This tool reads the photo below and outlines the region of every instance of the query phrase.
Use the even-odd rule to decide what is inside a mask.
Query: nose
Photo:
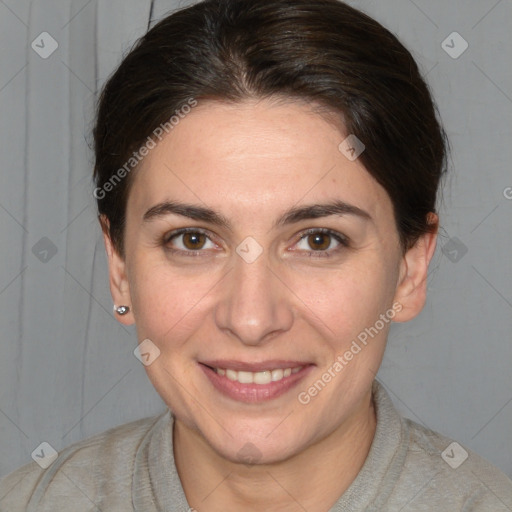
[[[223,282],[223,288],[221,297],[215,311],[215,320],[219,329],[236,338],[245,345],[254,346],[265,343],[280,333],[288,331],[293,323],[293,312],[289,298],[291,293],[275,270],[270,267],[265,250],[256,261],[249,263],[237,255],[234,256],[234,266]]]

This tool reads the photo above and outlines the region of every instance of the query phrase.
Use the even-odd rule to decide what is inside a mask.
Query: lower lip
[[[277,381],[266,384],[243,384],[237,381],[233,381],[224,376],[217,374],[215,370],[205,365],[198,363],[202,370],[216,389],[225,395],[237,401],[248,403],[260,403],[274,399],[284,394],[298,384],[312,369],[313,365],[304,366],[300,371],[296,373]]]

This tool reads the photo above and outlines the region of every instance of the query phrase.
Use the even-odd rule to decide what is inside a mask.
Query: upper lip
[[[294,368],[310,365],[312,363],[306,362],[283,360],[270,360],[258,362],[247,362],[232,360],[212,360],[208,361],[200,361],[201,364],[214,368],[229,369],[236,371],[242,371],[257,372],[266,370]]]

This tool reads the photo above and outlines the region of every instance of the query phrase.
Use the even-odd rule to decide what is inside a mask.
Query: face
[[[152,383],[180,423],[203,438],[216,453],[232,461],[242,460],[249,445],[262,463],[282,460],[299,453],[353,421],[369,393],[384,352],[386,336],[392,321],[405,321],[417,314],[423,305],[426,270],[435,244],[433,236],[424,236],[407,254],[402,254],[390,197],[357,160],[351,161],[337,148],[347,135],[302,103],[272,103],[267,100],[228,105],[217,102],[200,103],[147,155],[135,175],[127,205],[124,260],[118,256],[106,236],[114,302],[131,305],[131,312],[121,321],[136,324],[139,342],[148,338],[161,354],[145,368]]]

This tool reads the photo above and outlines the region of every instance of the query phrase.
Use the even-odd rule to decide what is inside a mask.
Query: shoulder
[[[107,496],[126,501],[127,505],[131,507],[131,482],[137,451],[144,438],[158,421],[168,414],[167,410],[160,415],[141,419],[112,428],[106,431],[73,444],[61,451],[49,467],[43,469],[35,461],[25,465],[0,480],[0,510],[7,510],[11,512],[36,510],[41,511],[51,510],[55,512],[62,510],[69,510],[69,505],[73,502],[73,510],[91,510]],[[124,506],[124,502],[112,505]]]
[[[438,510],[455,510],[507,512],[512,511],[512,481],[500,470],[468,448],[449,438],[422,426],[411,420],[403,418],[404,430],[408,438],[408,450],[404,463],[404,467],[397,485],[409,491],[403,495],[413,495],[418,506],[413,510],[422,510],[421,503],[425,505],[425,510],[431,510],[432,503],[438,504]]]

